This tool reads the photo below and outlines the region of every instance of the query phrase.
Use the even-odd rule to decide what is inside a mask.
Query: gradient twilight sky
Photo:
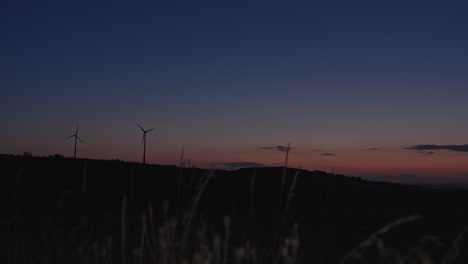
[[[182,145],[193,165],[203,167],[213,162],[256,162],[269,165],[283,162],[285,153],[274,149],[256,149],[291,144],[290,165],[358,176],[370,176],[407,174],[443,178],[468,178],[468,153],[446,149],[418,151],[404,148],[422,144],[445,145],[468,145],[468,1],[264,1],[178,1],[174,0],[118,1],[33,1],[7,0],[0,3],[0,115],[2,122],[0,133],[0,153],[20,154],[27,150],[38,156],[59,153],[70,157],[73,153],[73,139],[64,140],[80,125],[79,135],[85,143],[78,146],[78,157],[120,159],[140,162],[142,154],[141,135],[137,122],[147,129],[156,128],[147,135],[147,162],[177,165]]]

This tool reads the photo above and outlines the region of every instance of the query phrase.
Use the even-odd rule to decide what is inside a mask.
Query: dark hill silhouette
[[[6,229],[12,218],[19,217],[24,225],[36,228],[51,218],[55,226],[72,229],[80,223],[82,215],[86,217],[90,230],[94,230],[94,235],[104,237],[117,230],[123,195],[129,198],[130,223],[136,226],[141,212],[147,210],[150,200],[156,212],[161,212],[161,201],[168,199],[170,206],[168,214],[181,218],[184,211],[191,202],[206,174],[213,173],[197,207],[197,218],[210,223],[210,231],[222,230],[222,217],[227,214],[232,216],[235,241],[245,241],[251,238],[261,245],[270,243],[279,226],[289,227],[295,222],[299,223],[299,231],[302,243],[300,248],[308,248],[300,254],[304,262],[321,261],[335,264],[347,251],[381,227],[403,216],[422,215],[423,219],[400,227],[391,232],[385,240],[389,245],[397,248],[411,245],[416,246],[423,236],[433,235],[439,238],[443,245],[432,251],[439,258],[468,222],[468,192],[459,190],[437,190],[415,186],[367,181],[359,178],[332,174],[321,171],[309,171],[290,168],[286,170],[283,201],[280,201],[284,167],[272,167],[246,168],[233,171],[186,168],[109,160],[73,159],[59,156],[43,157],[0,155],[1,187],[2,192],[0,219]],[[463,251],[459,258],[467,260],[468,256]],[[83,192],[84,175],[86,175],[85,191]],[[284,208],[287,203],[289,207],[287,215]],[[30,231],[33,238],[35,231]],[[290,203],[285,202],[290,197]]]

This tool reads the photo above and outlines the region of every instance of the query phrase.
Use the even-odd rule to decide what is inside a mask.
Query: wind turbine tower
[[[68,139],[73,137],[75,138],[74,143],[74,158],[76,158],[77,142],[78,139],[82,144],[83,142],[78,136],[79,124],[76,129],[76,130],[75,134],[70,136],[65,139]]]
[[[151,131],[155,129],[153,128],[154,129],[144,130],[137,122],[137,126],[141,129],[143,133],[142,144],[144,145],[143,156],[143,164],[145,164],[146,152],[146,133],[150,132]]]

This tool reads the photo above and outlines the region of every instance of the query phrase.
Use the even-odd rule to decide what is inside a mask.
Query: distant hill
[[[407,174],[401,174],[397,176],[388,175],[367,177],[366,179],[370,181],[384,182],[405,184],[410,185],[414,185],[437,189],[459,189],[468,190],[468,182],[455,179],[438,178],[434,178],[420,177],[415,175]]]

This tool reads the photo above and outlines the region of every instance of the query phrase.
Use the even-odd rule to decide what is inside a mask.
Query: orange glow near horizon
[[[362,148],[349,148],[343,149],[317,151],[301,148],[291,150],[287,166],[309,170],[318,170],[352,176],[372,177],[373,176],[409,174],[432,178],[463,178],[468,179],[468,155],[451,151],[439,151],[432,155],[426,155],[417,151],[400,148],[385,148],[381,150],[362,150]],[[267,166],[283,166],[286,153],[276,150],[260,150],[250,145],[226,145],[212,146],[188,145],[184,146],[184,159],[190,159],[193,166],[203,168],[209,168],[213,162],[219,164],[215,167],[229,169],[229,166],[224,166],[218,163],[242,162],[258,163]],[[87,144],[80,144],[78,147],[77,156],[82,158],[109,159],[116,159],[134,162],[141,162],[143,149],[141,144],[135,144],[115,145],[104,148],[100,146],[91,146]],[[147,148],[147,163],[179,165],[182,146],[177,146],[167,143],[153,142]],[[67,156],[72,156],[72,147],[67,144],[63,144],[48,153],[31,151],[35,155],[47,155],[57,153]],[[322,154],[335,154],[329,156]]]

